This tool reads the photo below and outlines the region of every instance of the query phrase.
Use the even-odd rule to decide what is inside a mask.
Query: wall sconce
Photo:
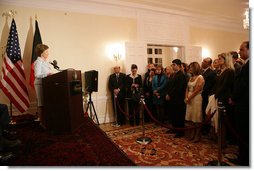
[[[243,28],[245,29],[249,29],[249,8],[246,8],[245,11],[244,16],[245,14],[245,18],[243,20]]]
[[[113,53],[113,57],[116,62],[119,62],[117,61],[121,60],[121,55],[118,51],[117,53]]]
[[[110,60],[114,60],[115,62],[119,62],[119,61],[124,59],[125,57],[125,51],[124,44],[122,43],[111,43],[113,44],[109,44],[106,46],[105,53],[106,51],[106,55]]]

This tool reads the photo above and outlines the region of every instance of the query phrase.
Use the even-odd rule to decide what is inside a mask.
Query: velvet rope
[[[117,101],[117,97],[116,95],[114,99],[116,103],[118,108],[122,114],[124,114],[127,118],[131,119],[129,118],[134,118],[134,115],[130,115],[128,114],[124,111],[123,110],[120,105],[118,99]]]
[[[193,129],[201,128],[204,124],[205,125],[210,122],[212,118],[216,112],[216,110],[206,119],[207,120],[202,123],[197,124],[199,125],[194,126],[190,126],[182,128],[177,128],[170,126],[166,124],[164,124],[158,121],[153,115],[148,108],[145,103],[143,103],[144,107],[146,110],[151,119],[156,123],[171,130],[182,131]]]
[[[190,126],[182,128],[176,128],[160,122],[156,119],[148,108],[144,101],[145,100],[141,100],[145,110],[146,110],[149,116],[154,122],[163,127],[170,129],[170,130],[183,131],[187,130],[200,128],[205,125],[209,123],[214,115],[215,115],[216,111],[216,110],[203,122],[198,124],[197,126]],[[227,126],[231,131],[236,139],[238,139],[239,143],[244,144],[242,145],[247,146],[247,143],[243,141],[243,140],[237,131],[233,128],[232,123],[226,114],[225,116],[224,114],[224,120]],[[115,98],[117,105],[117,106],[120,110],[120,112],[124,114],[126,116],[130,118],[134,116],[128,116],[128,114],[122,110],[122,109],[117,99],[117,95]]]
[[[207,119],[207,120],[202,123],[197,124],[199,125],[194,126],[190,126],[183,128],[176,128],[160,122],[155,118],[148,108],[143,100],[141,98],[142,104],[144,107],[144,108],[147,112],[149,116],[154,122],[163,127],[173,130],[185,130],[201,128],[202,126],[207,124],[209,123],[216,112],[216,109]],[[129,118],[130,118],[134,117],[131,115],[129,116],[126,112],[125,113],[122,109],[117,99],[117,95],[114,100],[116,101],[117,106],[119,109],[121,113],[122,113]]]

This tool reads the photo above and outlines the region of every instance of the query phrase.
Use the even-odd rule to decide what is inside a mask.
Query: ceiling
[[[225,20],[240,23],[244,17],[245,8],[249,8],[249,0],[70,0],[42,0],[44,1],[38,0],[1,0],[0,3],[16,5],[35,7],[54,8],[66,10],[72,10],[77,11],[84,8],[95,7],[92,5],[99,5],[119,7],[125,7],[133,9],[141,9],[161,12],[166,13],[177,14],[189,16],[194,16],[213,19],[217,19],[221,21]]]
[[[147,9],[152,9],[165,12],[169,12],[173,10],[181,11],[194,14],[205,16],[210,16],[232,20],[242,20],[244,16],[245,9],[250,7],[249,6],[249,1],[247,0],[89,0],[88,1],[93,2],[97,2],[105,4],[117,5],[124,6],[140,8]],[[86,1],[88,0],[78,0],[79,1]]]

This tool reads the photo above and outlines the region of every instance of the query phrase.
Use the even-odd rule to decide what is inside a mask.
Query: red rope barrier
[[[131,119],[129,118],[134,118],[134,115],[130,115],[124,111],[123,110],[120,105],[118,100],[117,99],[117,95],[114,99],[116,103],[118,108],[122,114],[124,114],[127,118]]]
[[[163,127],[165,127],[169,129],[179,131],[183,131],[191,129],[195,129],[200,128],[204,125],[205,125],[210,122],[212,118],[216,112],[216,110],[209,116],[205,122],[201,123],[200,122],[198,126],[190,126],[183,128],[176,128],[162,123],[157,120],[150,111],[146,105],[147,104],[143,104],[145,109],[146,109],[147,112],[151,119],[156,123],[162,126]]]

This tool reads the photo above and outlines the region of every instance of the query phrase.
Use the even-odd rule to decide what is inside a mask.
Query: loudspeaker
[[[86,91],[90,92],[90,93],[94,91],[95,92],[99,91],[98,90],[98,71],[92,70],[90,71],[85,72],[85,87]]]

